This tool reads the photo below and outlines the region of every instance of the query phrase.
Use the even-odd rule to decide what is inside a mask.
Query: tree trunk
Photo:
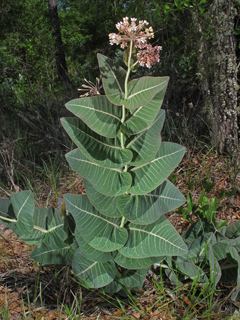
[[[206,65],[208,69],[206,72],[208,75],[208,79],[209,93],[212,106],[212,141],[214,145],[220,153],[227,153],[231,155],[236,155],[239,147],[238,126],[238,102],[237,95],[238,91],[237,76],[236,44],[234,34],[234,20],[236,16],[236,11],[233,0],[214,0],[209,8],[210,36],[206,47],[208,48],[208,61]]]
[[[68,75],[67,64],[66,62],[64,48],[61,35],[60,21],[59,20],[57,5],[57,0],[48,0],[48,3],[50,20],[52,27],[53,37],[55,41],[55,56],[57,72],[59,77],[65,84],[69,84],[70,82]]]

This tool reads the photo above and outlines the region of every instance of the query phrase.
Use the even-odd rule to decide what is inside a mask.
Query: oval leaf
[[[123,255],[128,258],[143,258],[165,256],[183,256],[187,254],[187,247],[183,240],[175,229],[167,219],[162,218],[156,223],[146,226],[130,224],[129,227],[129,236],[128,241],[125,246],[118,251]]]
[[[118,131],[121,124],[121,109],[111,104],[105,96],[98,95],[90,97],[74,99],[70,101],[66,104],[66,108],[71,112],[78,117],[90,128],[95,132],[101,135],[106,137],[113,138],[117,136]]]
[[[80,251],[76,250],[73,258],[72,265],[73,270],[76,275],[79,279],[82,284],[87,288],[100,288],[105,286],[111,283],[114,279],[117,272],[114,262],[108,262],[104,263],[96,261],[92,261],[87,259],[83,256],[82,256]]]
[[[118,279],[119,285],[120,283],[124,290],[124,288],[128,288],[132,289],[137,288],[139,289],[142,288],[144,281],[148,271],[148,269],[143,269],[141,270],[133,271],[129,271],[124,275],[120,278]]]
[[[134,195],[130,196],[130,200],[128,201],[124,210],[124,214],[128,220],[136,224],[146,225],[151,224],[160,219],[160,217],[184,204],[185,200],[184,196],[182,194],[171,182],[167,180],[161,185],[156,189],[150,193],[145,195]]]
[[[163,259],[161,257],[155,258],[150,258],[136,259],[128,258],[118,253],[114,260],[118,265],[126,269],[133,270],[147,268],[149,269],[151,265],[152,265],[157,262],[159,262]]]
[[[119,198],[123,197],[125,196],[120,196],[116,197],[112,196],[105,196],[102,194],[96,191],[91,184],[87,181],[85,183],[86,193],[89,200],[94,207],[102,214],[106,216],[114,218],[118,218],[122,216],[123,212],[120,207],[119,209],[118,206]]]
[[[134,166],[138,166],[143,164],[155,158],[156,154],[157,154],[160,147],[161,141],[160,133],[164,122],[165,116],[165,112],[161,111],[159,115],[151,127],[142,132],[136,136],[127,144],[127,148],[131,150],[133,154],[133,158],[130,165]]]
[[[76,240],[80,245],[82,237],[91,247],[97,250],[105,252],[111,252],[119,249],[126,243],[128,236],[127,230],[120,227],[120,219],[112,219],[101,216],[90,203],[86,196],[74,195],[68,194],[64,196],[66,204],[67,209],[72,215],[75,221],[76,226],[75,233]]]
[[[169,78],[170,77],[156,77],[146,76],[138,79],[131,80],[128,85],[128,98],[124,100],[124,106],[133,111],[137,108],[143,106],[147,106],[148,103],[160,92],[161,92],[162,100],[163,98],[168,84]]]
[[[112,139],[101,137],[96,134],[91,130],[81,121],[75,118],[62,118],[61,122],[65,130],[74,143],[77,145],[82,154],[93,162],[100,164],[105,167],[117,168],[122,167],[130,162],[132,158],[132,152],[127,149],[122,149],[119,145],[117,139]]]
[[[78,248],[79,253],[87,259],[92,261],[105,262],[112,260],[113,260],[111,253],[107,252],[103,252],[95,249],[88,244],[82,239],[81,238],[79,234],[78,236],[78,242],[79,250]]]
[[[107,168],[97,163],[95,163],[83,156],[79,150],[76,149],[66,154],[66,158],[68,162],[72,169],[80,174],[80,176],[84,178],[90,182],[98,192],[100,192],[106,195],[119,195],[124,193],[129,190],[131,186],[132,180],[131,174],[127,172],[122,172],[121,170],[114,168]]]
[[[116,64],[109,58],[101,54],[97,54],[98,61],[99,67],[102,77],[103,86],[105,93],[107,97],[113,104],[117,105],[121,105],[123,101],[124,97],[124,83],[126,75],[126,71],[122,68]]]
[[[151,126],[159,113],[163,100],[165,91],[164,89],[164,94],[161,90],[146,106],[141,106],[135,110],[131,117],[122,125],[123,129],[129,134],[134,135],[132,134],[137,134],[145,130]]]
[[[144,194],[152,191],[168,177],[181,161],[185,153],[185,148],[175,143],[163,142],[160,147],[158,154],[156,158],[140,166],[135,167],[131,171],[133,175],[133,185],[130,191],[133,194],[145,195]]]
[[[18,192],[11,195],[10,199],[11,205],[12,205],[15,217],[15,222],[13,221],[13,229],[22,240],[27,240],[30,234],[32,233],[33,229],[33,219],[35,207],[34,197],[32,192],[30,191],[21,191],[23,192]]]

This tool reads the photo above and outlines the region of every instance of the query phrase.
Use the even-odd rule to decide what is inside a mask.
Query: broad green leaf
[[[107,197],[95,190],[90,183],[86,182],[85,184],[87,196],[92,204],[100,213],[109,217],[120,217],[124,215],[128,220],[136,224],[150,224],[156,221],[165,214],[179,207],[186,201],[182,193],[168,180],[164,182],[156,189],[150,193],[145,195],[134,195],[128,194],[115,197]]]
[[[164,182],[159,187],[150,193],[145,195],[133,195],[129,196],[130,199],[126,205],[124,212],[124,214],[128,220],[136,224],[146,225],[151,224],[160,219],[160,217],[184,204],[185,199],[182,193],[168,180]]]
[[[80,174],[80,176],[84,178],[90,182],[97,191],[106,195],[118,195],[122,194],[126,192],[130,189],[132,181],[131,173],[126,172],[122,172],[122,170],[114,168],[107,168],[91,161],[84,157],[78,149],[76,149],[66,154],[66,158],[69,164],[72,169]]]
[[[52,247],[50,242],[48,243],[45,241],[41,246],[35,249],[34,250],[31,255],[31,258],[38,262],[39,264],[43,266],[52,265],[69,265],[72,259],[73,253],[74,251],[70,245],[63,245],[60,247]],[[54,236],[50,238],[48,239],[53,241],[54,237]]]
[[[124,98],[124,83],[126,75],[126,71],[122,68],[116,64],[109,58],[101,54],[97,54],[98,62],[100,70],[102,77],[102,81],[105,93],[110,102],[116,105],[121,105]]]
[[[158,152],[160,147],[161,141],[160,133],[164,122],[165,116],[165,112],[161,111],[160,115],[157,118],[151,127],[142,132],[136,136],[128,143],[126,147],[130,149],[133,153],[133,158],[130,165],[134,166],[138,166],[146,163],[151,160],[153,160]]]
[[[221,269],[221,268],[218,261],[214,255],[213,250],[211,245],[209,245],[208,248],[208,258],[210,269],[210,273],[209,277],[211,282],[214,287],[216,287],[220,279],[222,274]]]
[[[230,223],[226,228],[226,234],[225,232],[226,237],[231,238],[237,237],[240,236],[240,221],[235,221],[234,223]]]
[[[35,243],[41,239],[44,239],[45,235],[51,237],[51,233],[60,230],[64,230],[64,223],[63,218],[61,215],[60,210],[51,208],[35,208],[35,210],[33,220],[33,232],[30,236],[29,241],[32,241],[32,243]],[[66,239],[66,234],[65,237]]]
[[[106,294],[110,294],[112,295],[120,291],[122,288],[121,284],[117,281],[117,279],[115,280],[108,285],[104,287],[103,292],[104,294],[108,293]]]
[[[189,250],[188,255],[188,259],[192,260],[197,259],[201,259],[201,257],[203,253],[202,248],[203,250],[205,243],[205,238],[200,236],[195,239],[191,241],[190,241],[184,237],[183,237],[188,246]]]
[[[120,279],[119,277],[118,281],[123,287],[124,288],[134,289],[134,288],[138,289],[142,288],[142,287],[148,271],[148,269],[144,269],[142,270],[132,271],[128,271],[125,276],[124,274]]]
[[[217,260],[219,261],[225,259],[227,256],[228,250],[229,252],[230,243],[228,243],[228,241],[220,241],[218,242],[212,246],[213,253]]]
[[[34,207],[34,201],[32,193],[30,191],[18,192],[20,193],[13,194],[11,199],[14,206],[14,210],[9,200],[4,201],[5,209],[1,205],[1,214],[4,214],[3,221],[9,222],[8,226],[15,232],[27,243],[33,245],[40,245],[40,242],[45,239],[47,235],[51,238],[51,233],[59,228],[63,229],[63,221],[57,209],[47,208],[40,208]],[[16,218],[14,214],[18,215]]]
[[[85,242],[83,238],[82,240],[80,235],[78,235],[78,244],[79,250],[78,248],[79,253],[87,259],[93,261],[103,262],[103,263],[108,261],[113,260],[112,254],[108,252],[103,252],[95,249]]]
[[[225,239],[223,238],[212,245],[212,249],[214,253],[214,255],[217,259],[218,260],[222,260],[226,258],[230,248],[235,248],[236,250],[240,250],[240,236],[232,239],[226,238]]]
[[[65,234],[64,233],[62,229],[61,232],[54,231],[50,234],[47,234],[41,244],[42,245],[38,247],[32,252],[31,257],[42,265],[51,265],[62,264],[62,265],[66,264],[68,265],[71,261],[73,253],[73,250],[71,246],[72,245],[66,244],[62,241],[61,236]]]
[[[2,215],[2,217],[6,217],[8,216],[8,212],[10,204],[10,200],[6,198],[7,199],[3,198],[0,198],[0,219]]]
[[[95,132],[101,135],[106,137],[113,138],[117,136],[118,131],[121,124],[121,108],[111,104],[106,97],[107,96],[100,95],[96,96],[82,98],[74,99],[70,101],[66,104],[66,108],[79,118],[90,128]]]
[[[175,262],[176,268],[181,272],[188,277],[193,280],[196,280],[200,282],[204,282],[208,281],[208,279],[204,271],[198,266],[194,264],[191,260],[187,260],[180,257],[178,257]]]
[[[136,225],[131,223],[129,226],[129,235],[127,243],[118,251],[123,255],[128,258],[143,258],[165,256],[183,256],[187,254],[187,247],[178,233],[175,229],[167,219],[162,218],[157,222],[148,226]]]
[[[186,242],[188,245],[189,247],[197,238],[201,238],[203,234],[203,226],[204,228],[202,221],[198,221],[196,222],[191,224],[189,228],[184,232],[183,233],[184,238]]]
[[[109,252],[117,250],[123,246],[127,242],[128,234],[126,229],[120,227],[121,219],[114,219],[108,218],[101,216],[91,204],[85,195],[84,196],[67,194],[64,198],[66,203],[67,210],[71,213],[74,219],[76,224],[75,235],[77,242],[80,243],[82,237],[91,247],[97,250],[105,252]]]
[[[39,245],[40,241],[44,238],[45,235],[50,233],[57,228],[62,228],[63,226],[63,222],[61,218],[59,213],[55,210],[51,208],[39,208],[35,207],[33,218],[33,226],[32,230],[25,239],[24,241],[25,241],[29,244],[35,245]],[[57,217],[54,217],[56,213]]]
[[[1,223],[8,225],[9,229],[10,228],[15,225],[16,221],[12,206],[11,205],[10,199],[0,198],[0,219]]]
[[[178,286],[183,285],[179,278],[179,273],[175,272],[176,268],[174,267],[173,266],[173,261],[172,257],[167,257],[166,256],[165,261],[168,266],[169,267],[165,269],[165,273],[167,277],[168,277],[170,281],[174,286]]]
[[[164,92],[160,91],[148,104],[140,107],[136,109],[132,115],[122,126],[124,131],[125,131],[129,134],[134,135],[146,130],[147,128],[151,127],[151,126],[159,113],[163,100],[165,91],[165,89]],[[163,117],[165,118],[165,111]],[[159,131],[161,130],[160,128]]]
[[[161,262],[159,261],[163,259],[161,257],[155,258],[150,258],[136,259],[128,258],[118,253],[114,260],[118,265],[124,268],[131,270],[141,269],[148,268],[156,262]]]
[[[236,261],[237,265],[237,273],[236,286],[233,291],[231,295],[231,299],[234,301],[235,301],[239,298],[240,286],[240,256],[236,248],[232,247],[229,248],[229,253],[232,259]]]
[[[35,225],[34,227],[35,231],[34,236],[36,241],[38,236],[40,239],[37,244],[38,246],[32,253],[32,258],[37,261],[42,265],[59,264],[69,264],[73,253],[73,249],[70,245],[65,242],[67,238],[67,234],[64,229],[63,220],[58,210],[49,209],[41,208],[36,211],[36,216],[34,220]]]
[[[100,288],[105,286],[111,283],[114,279],[116,274],[117,274],[117,270],[113,262],[108,262],[104,263],[96,261],[92,261],[87,259],[83,256],[81,254],[80,250],[76,250],[73,258],[72,265],[73,270],[77,277],[84,286],[88,288]]]
[[[27,240],[29,236],[33,230],[33,218],[35,207],[34,199],[33,194],[31,191],[21,191],[23,192],[18,192],[11,195],[10,199],[13,209],[15,217],[15,221],[16,222],[12,221],[15,225],[14,226],[14,232],[16,232],[19,237],[23,240]]]
[[[130,191],[133,194],[145,195],[144,194],[152,191],[168,177],[181,161],[183,157],[185,152],[185,148],[176,143],[162,142],[157,156],[155,159],[150,161],[145,164],[135,167],[130,171],[133,175],[133,185]]]
[[[156,77],[147,76],[132,80],[128,83],[128,95],[127,99],[124,99],[124,106],[128,108],[130,111],[134,111],[137,108],[143,106],[147,106],[148,102],[149,104],[153,98],[160,92],[161,92],[162,100],[163,98],[168,84],[169,78],[170,77]]]
[[[87,181],[85,183],[86,193],[89,200],[94,207],[102,214],[106,216],[114,218],[118,218],[122,216],[123,214],[123,209],[122,211],[120,207],[118,207],[119,198],[123,197],[126,198],[123,196],[117,196],[119,197],[111,196],[106,196],[96,191],[91,184]]]
[[[72,140],[77,146],[82,154],[93,162],[101,165],[105,167],[117,168],[122,167],[130,162],[132,158],[132,153],[130,150],[121,148],[117,140],[118,139],[111,139],[100,136],[96,134],[91,130],[81,121],[75,118],[62,118],[61,122],[65,130]]]

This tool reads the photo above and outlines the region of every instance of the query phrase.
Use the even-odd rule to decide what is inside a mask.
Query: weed
[[[4,306],[0,308],[0,319],[5,320],[10,320],[10,314],[9,310],[7,306]]]

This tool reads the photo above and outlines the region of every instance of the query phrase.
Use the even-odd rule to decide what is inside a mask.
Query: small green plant
[[[7,306],[2,306],[4,307],[0,307],[0,318],[3,320],[10,320],[10,314],[9,310]]]
[[[220,280],[224,282],[230,282],[235,287],[232,292],[231,297],[234,301],[239,297],[240,287],[240,221],[228,225],[226,220],[219,220],[216,215],[218,206],[216,198],[209,198],[203,193],[195,204],[191,195],[188,196],[186,207],[180,210],[182,213],[191,223],[188,229],[183,233],[183,237],[189,248],[187,258],[179,257],[167,260],[168,267],[166,272],[175,283],[180,283],[191,278],[197,285],[201,284],[202,288],[207,288],[208,292],[212,291],[213,295],[216,290],[216,287]],[[192,218],[194,214],[195,219]]]
[[[179,208],[179,212],[184,218],[190,222],[193,222],[193,218],[194,216],[207,222],[214,225],[218,224],[216,217],[218,206],[218,201],[216,197],[209,198],[208,196],[203,193],[202,193],[199,198],[197,202],[194,202],[194,201],[191,194],[190,193],[187,197],[186,206],[181,208]]]
[[[124,50],[124,61],[127,69],[114,64],[112,60],[101,54],[97,54],[105,95],[90,96],[72,100],[65,105],[77,118],[65,118],[61,120],[64,128],[77,147],[65,156],[69,164],[84,180],[87,194],[81,195],[65,194],[63,210],[35,208],[32,192],[26,191],[12,195],[10,201],[6,200],[2,203],[1,219],[11,227],[24,241],[37,246],[31,255],[41,264],[70,264],[80,283],[87,288],[105,288],[106,292],[117,292],[123,288],[132,289],[141,287],[147,272],[152,264],[161,260],[163,256],[187,256],[187,247],[178,233],[164,215],[184,203],[185,199],[179,191],[167,178],[177,166],[185,153],[185,148],[175,143],[161,142],[160,135],[166,114],[161,108],[168,82],[168,77],[157,77],[147,76],[130,80],[131,73],[140,65],[149,68],[159,60],[160,47],[154,47],[147,41],[153,37],[153,31],[146,21],[124,18],[117,26],[119,33],[109,35],[111,44],[119,44]]]

